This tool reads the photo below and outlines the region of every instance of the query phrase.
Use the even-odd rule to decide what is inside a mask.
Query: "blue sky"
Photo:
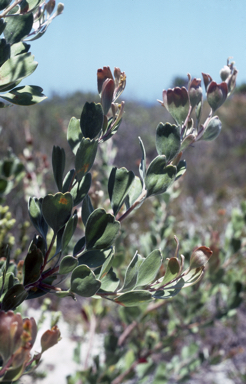
[[[116,66],[127,73],[127,85],[123,98],[152,102],[161,97],[163,88],[169,88],[175,75],[184,76],[189,72],[194,77],[201,77],[201,72],[209,73],[215,81],[220,82],[219,72],[225,63],[228,56],[233,56],[238,70],[238,84],[246,80],[246,0],[125,0],[121,1],[111,0],[63,0],[65,8],[62,15],[55,19],[43,37],[33,42],[31,50],[39,64],[35,73],[26,80],[25,84],[38,85],[42,86],[46,95],[50,96],[54,92],[63,95],[77,91],[97,91],[96,72],[101,66],[109,65],[112,69]]]

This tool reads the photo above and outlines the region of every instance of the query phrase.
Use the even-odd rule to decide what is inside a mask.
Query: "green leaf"
[[[58,194],[53,195],[49,194],[44,197],[42,205],[42,213],[47,224],[53,229],[54,233],[57,233],[66,223],[69,220],[73,206],[73,200],[71,194],[68,192],[64,194],[60,192],[56,193]]]
[[[133,172],[132,171],[128,171],[126,168],[122,168],[118,169],[119,168],[114,167],[111,172],[109,177],[108,184],[108,191],[111,203],[112,208],[115,216],[119,211],[120,209],[123,204],[130,187],[134,180],[135,176]]]
[[[38,199],[35,197],[31,197],[29,200],[28,205],[28,209],[29,213],[32,223],[44,239],[46,239],[47,234],[48,230],[48,226],[45,220],[44,219],[42,212],[42,205],[43,199]]]
[[[86,195],[84,199],[83,198],[82,209],[82,220],[84,225],[86,226],[87,221],[89,217],[94,210],[93,206],[92,205],[91,200],[89,196],[90,195]]]
[[[43,255],[41,251],[33,244],[31,248],[32,248],[28,253],[24,261],[24,265],[23,269],[24,273],[24,283],[23,281],[24,286],[35,282],[39,279],[40,275],[40,270],[42,266],[43,262]]]
[[[99,103],[97,104],[93,102],[91,103],[86,102],[83,108],[80,121],[80,126],[83,134],[85,138],[94,139],[100,132],[102,128],[104,120],[104,116],[101,104]]]
[[[76,255],[78,256],[78,261],[79,265],[86,265],[90,268],[96,268],[102,266],[107,259],[112,253],[112,248],[104,250],[100,250],[94,249],[96,250],[90,250],[85,252],[80,255]]]
[[[43,89],[37,86],[23,86],[15,88],[8,93],[1,95],[1,97],[11,103],[24,106],[33,105],[41,102],[47,98],[43,93]]]
[[[119,285],[120,281],[117,277],[115,273],[111,267],[107,274],[104,276],[101,282],[100,293],[101,291],[106,292],[115,292],[117,289]]]
[[[66,157],[64,149],[59,147],[60,146],[53,146],[52,157],[52,165],[54,177],[55,181],[59,191],[62,192],[63,176],[63,175],[65,168]]]
[[[109,271],[113,263],[114,255],[114,249],[111,247],[109,250],[105,250],[105,252],[107,251],[108,253],[108,255],[106,259],[101,268],[99,275],[99,280],[103,279]]]
[[[140,290],[136,291],[127,292],[119,296],[115,299],[115,302],[123,306],[127,307],[131,307],[140,305],[147,302],[151,301],[152,297],[150,293],[146,291]]]
[[[210,141],[214,140],[218,137],[220,133],[222,128],[222,124],[218,116],[214,116],[210,121],[202,137],[201,136],[201,140]]]
[[[81,142],[77,151],[75,161],[75,167],[77,174],[77,179],[81,179],[87,173],[88,173],[92,166],[94,162],[96,156],[98,144],[98,141],[91,140],[87,138],[82,138]]]
[[[146,177],[146,181],[147,197],[158,194],[164,193],[174,180],[175,180],[177,169],[175,166],[171,165],[166,166],[166,159],[164,155],[159,155],[151,162],[147,171]]]
[[[79,239],[75,245],[73,251],[73,256],[77,256],[78,254],[82,252],[85,247],[85,237],[83,237]]]
[[[77,211],[75,211],[66,224],[65,227],[62,237],[62,249],[64,250],[66,248],[70,241],[76,229],[78,220]]]
[[[94,295],[99,289],[101,285],[100,281],[96,279],[95,274],[85,265],[80,265],[73,270],[71,277],[71,291],[83,297],[90,297]]]
[[[179,261],[176,257],[173,257],[168,260],[168,261],[166,269],[165,274],[162,280],[160,278],[160,283],[159,283],[156,285],[154,285],[154,288],[157,289],[168,283],[174,279],[179,275],[181,267]]]
[[[139,172],[140,178],[142,182],[144,188],[145,183],[146,171],[146,153],[144,145],[140,137],[138,137],[142,153],[142,156],[141,161],[139,165]]]
[[[172,126],[170,123],[162,124],[164,123],[159,123],[156,130],[156,148],[159,155],[165,155],[167,162],[171,160],[179,153],[180,149],[180,127],[174,124]]]
[[[0,0],[0,10],[2,10],[6,8],[11,2],[13,0]]]
[[[24,53],[28,52],[30,48],[30,44],[27,44],[23,42],[20,42],[16,43],[12,45],[11,45],[10,49],[11,55],[10,55],[11,57]]]
[[[66,175],[64,178],[62,186],[62,193],[69,192],[71,188],[73,180],[75,179],[75,169],[71,169]]]
[[[2,307],[1,307],[3,311],[13,310],[18,306],[27,298],[28,294],[23,285],[21,284],[16,284],[9,290],[8,291],[5,295],[2,302]]]
[[[122,292],[131,290],[132,289],[135,287],[137,280],[139,269],[141,265],[145,259],[140,255],[136,252],[133,258],[127,268],[126,271],[123,285],[121,289]]]
[[[91,184],[91,179],[92,181],[91,174],[89,173],[87,173],[80,181],[76,182],[76,183],[70,192],[73,198],[74,202],[74,206],[78,205],[86,196],[88,194]]]
[[[1,297],[1,291],[4,292],[8,291],[13,286],[15,282],[15,278],[13,273],[12,272],[7,272],[4,279],[2,275],[0,278],[0,299]],[[18,278],[17,281],[18,283]]]
[[[69,256],[65,256],[61,261],[59,268],[59,274],[67,274],[71,272],[77,267],[78,263],[78,262],[77,258],[67,255]]]
[[[25,53],[12,57],[5,62],[0,69],[0,92],[7,86],[23,79],[28,76],[32,74],[37,67],[38,63],[34,61],[34,56],[29,53]]]
[[[186,161],[184,160],[182,160],[178,163],[177,168],[177,173],[175,179],[175,181],[181,177],[181,176],[185,174],[186,170]]]
[[[160,250],[153,250],[146,258],[143,262],[142,262],[138,272],[137,281],[135,287],[139,287],[149,285],[156,277],[160,269],[160,267],[162,263],[162,256]]]
[[[72,117],[70,120],[68,127],[67,134],[67,140],[74,154],[76,155],[78,149],[83,136],[80,126],[80,120],[75,118],[76,117]]]
[[[135,177],[129,189],[125,200],[126,208],[129,209],[139,197],[141,195],[142,191],[142,183],[139,177],[135,176]],[[141,205],[138,205],[138,209],[139,207]]]
[[[106,213],[104,209],[98,208],[92,212],[87,221],[85,230],[86,244],[87,249],[93,248],[102,249],[108,248],[112,244],[116,237],[119,231],[120,227],[120,222],[116,221],[114,216]]]
[[[10,45],[8,44],[6,44],[6,40],[4,39],[0,39],[0,66],[7,60],[10,58]]]
[[[33,15],[32,13],[29,13],[25,14],[6,18],[7,24],[4,30],[4,35],[8,43],[11,44],[17,43],[29,34],[32,28],[33,22]]]
[[[2,19],[0,19],[0,36],[2,34],[6,26],[6,22]],[[1,0],[0,3],[1,5]]]

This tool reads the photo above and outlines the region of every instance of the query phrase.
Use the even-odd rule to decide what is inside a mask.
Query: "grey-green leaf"
[[[80,265],[73,270],[71,277],[71,291],[83,297],[90,297],[94,295],[99,289],[101,285],[100,281],[96,279],[95,275],[90,269],[90,268],[85,265]]]
[[[162,256],[160,250],[156,249],[150,253],[142,263],[139,269],[137,280],[135,287],[139,287],[149,285],[156,277],[160,269],[160,267],[162,263]]]
[[[156,130],[156,148],[159,155],[165,155],[167,162],[171,160],[179,153],[180,149],[180,129],[177,125],[168,123],[164,124],[160,122]]]
[[[139,291],[133,291],[127,292],[119,296],[115,299],[115,302],[125,307],[131,307],[140,305],[148,302],[151,301],[152,297],[152,296],[149,292],[141,290],[137,290]]]
[[[176,166],[170,165],[166,166],[166,159],[164,155],[159,155],[151,162],[147,171],[146,177],[146,181],[147,197],[159,194],[164,193],[171,184],[175,179],[177,171]]]
[[[66,157],[64,149],[59,147],[60,146],[53,146],[52,159],[52,165],[54,177],[55,181],[59,191],[62,192],[63,176],[63,175],[65,168]]]
[[[59,268],[59,273],[62,274],[67,274],[71,272],[77,267],[78,263],[78,262],[77,258],[73,257],[74,256],[66,255],[61,261]]]
[[[70,120],[68,127],[67,134],[67,139],[70,146],[74,154],[76,155],[78,149],[83,136],[80,126],[80,120],[75,118],[76,117],[72,117]]]
[[[111,203],[112,208],[115,216],[118,213],[123,204],[129,190],[133,182],[135,177],[133,172],[132,171],[128,171],[126,168],[122,168],[118,169],[119,168],[114,167],[111,172],[109,177],[108,184],[108,191]]]
[[[116,237],[119,231],[120,227],[120,222],[116,221],[114,216],[106,213],[104,209],[98,208],[92,212],[87,221],[85,230],[86,244],[87,249],[93,248],[102,249],[108,248],[112,244]]]
[[[77,151],[75,161],[75,167],[77,175],[77,179],[80,180],[84,177],[86,173],[88,173],[92,166],[94,162],[96,156],[98,144],[98,141],[94,140],[91,140],[87,138],[82,138],[81,142]]]

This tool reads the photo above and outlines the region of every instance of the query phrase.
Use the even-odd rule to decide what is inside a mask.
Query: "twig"
[[[119,222],[123,221],[136,207],[140,204],[145,197],[147,193],[147,192],[148,191],[144,190],[139,197],[131,207],[118,219]]]
[[[2,18],[6,16],[13,8],[22,2],[22,0],[16,0],[14,3],[7,8],[6,8],[4,12],[1,13],[3,14],[0,14],[0,18]]]

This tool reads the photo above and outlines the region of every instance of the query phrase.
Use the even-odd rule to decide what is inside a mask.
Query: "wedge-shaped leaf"
[[[98,144],[98,141],[87,139],[89,138],[82,138],[81,142],[77,151],[75,161],[75,167],[77,175],[76,175],[78,180],[81,180],[83,176],[87,173],[88,173],[92,166],[94,162],[96,156]]]
[[[73,198],[74,202],[74,206],[78,205],[85,197],[88,193],[91,185],[91,179],[92,181],[91,174],[89,173],[87,173],[80,181],[76,182],[76,183],[70,192]]]
[[[182,289],[181,284],[177,286],[168,287],[165,289],[161,289],[156,291],[152,296],[153,298],[158,299],[168,299],[173,297],[177,295],[181,290]]]
[[[42,204],[42,213],[46,222],[53,230],[56,233],[64,226],[71,216],[71,212],[73,207],[73,200],[71,194],[67,192],[64,194],[59,192],[54,195],[49,194],[44,197]]]
[[[152,295],[148,292],[143,290],[140,290],[136,291],[132,291],[124,293],[116,298],[115,301],[117,303],[125,307],[131,307],[140,305],[148,302],[152,300]]]
[[[205,268],[204,267],[200,267],[200,268],[193,269],[189,269],[182,273],[178,279],[173,282],[169,282],[171,283],[169,285],[168,283],[164,289],[165,292],[172,290],[170,291],[177,291],[187,287],[195,284],[200,280],[204,273]]]
[[[66,157],[64,149],[59,147],[60,146],[53,146],[52,157],[52,165],[54,177],[57,187],[60,192],[62,192],[63,176],[63,175],[65,168]]]
[[[164,155],[166,156],[166,160],[169,161],[173,159],[178,153],[180,149],[180,127],[174,124],[173,125],[169,123],[163,124],[164,123],[159,123],[159,124],[156,131],[156,148],[159,155]]]
[[[43,89],[37,86],[23,86],[15,88],[8,93],[1,95],[1,97],[11,103],[24,106],[33,105],[41,102],[47,98],[43,93]]]
[[[98,279],[100,280],[104,278],[110,269],[113,263],[114,255],[114,250],[111,246],[110,250],[106,250],[108,251],[108,255],[106,259],[101,268]]]
[[[7,60],[10,58],[10,45],[6,43],[6,40],[4,39],[0,39],[0,66]]]
[[[104,120],[104,116],[101,104],[97,104],[93,102],[91,103],[86,102],[83,108],[80,121],[80,124],[82,132],[85,138],[93,139],[97,137],[101,130],[103,125]]]
[[[129,209],[140,196],[143,190],[142,183],[139,177],[135,176],[135,177],[129,189],[125,200],[126,208]],[[139,207],[141,205],[138,205],[138,209]]]
[[[93,206],[92,205],[91,200],[89,196],[90,195],[86,195],[84,199],[83,198],[82,209],[82,220],[84,225],[86,226],[87,221],[89,217],[94,210]]]
[[[66,248],[70,241],[76,229],[78,220],[77,211],[75,211],[66,224],[64,230],[62,237],[62,242],[61,240],[63,250]]]
[[[62,274],[67,274],[71,272],[77,267],[78,263],[78,262],[77,258],[68,255],[62,258],[59,268],[59,273]]]
[[[12,57],[5,62],[0,69],[0,91],[2,91],[4,87],[2,86],[6,86],[17,81],[19,81],[33,73],[36,68],[38,63],[34,61],[34,56],[29,53],[24,53],[19,55]]]
[[[207,99],[208,103],[213,110],[214,111],[220,107],[225,101],[227,97],[228,93],[228,87],[226,82],[222,82],[221,84],[217,84],[217,83],[213,81],[208,85],[207,92]]]
[[[18,282],[18,279],[15,279],[15,277],[13,273],[11,272],[7,272],[5,276],[1,276],[0,279],[0,300],[1,298],[1,292],[5,293],[6,292],[16,283],[14,282]]]
[[[33,14],[31,13],[26,13],[26,14],[10,17],[7,18],[7,24],[4,30],[4,35],[6,40],[9,44],[13,44],[18,42],[22,39],[28,35],[32,28],[33,22]]]
[[[177,171],[176,166],[170,165],[166,166],[166,159],[164,155],[159,155],[151,162],[147,171],[145,183],[146,183],[147,197],[159,194],[164,193],[171,184],[175,179]]]
[[[71,169],[66,175],[64,178],[62,186],[62,193],[69,192],[70,192],[70,190],[74,181],[75,177],[75,169]]]
[[[128,171],[126,168],[122,168],[118,169],[119,168],[114,167],[111,172],[109,177],[108,184],[108,191],[111,203],[112,208],[115,216],[118,213],[123,204],[127,194],[134,180],[135,176],[133,172],[132,171]]]
[[[67,139],[70,146],[74,154],[76,155],[78,149],[83,136],[80,126],[80,120],[75,118],[76,117],[72,117],[70,120],[68,127],[67,134]]]
[[[177,277],[179,277],[178,276],[180,272],[180,263],[178,259],[179,258],[173,257],[168,260],[168,261],[164,277],[162,279],[161,278],[159,283],[154,285],[154,288],[157,289],[159,288],[157,287],[161,287],[165,285]]]
[[[32,248],[28,253],[24,261],[24,269],[23,267],[24,273],[24,280],[23,282],[24,286],[35,282],[39,279],[40,275],[40,270],[42,266],[43,262],[43,255],[40,249],[39,249],[33,244],[31,248]]]
[[[82,238],[78,240],[74,247],[73,252],[73,256],[77,256],[78,254],[82,252],[85,247],[85,237],[82,237]]]
[[[5,295],[2,302],[2,305],[1,309],[5,311],[12,310],[13,310],[18,306],[27,298],[28,294],[23,285],[21,284],[16,284],[9,290],[8,291]]]
[[[175,179],[176,180],[178,179],[185,174],[186,170],[186,162],[185,160],[181,160],[181,162],[180,160],[177,166],[177,173]]]
[[[160,267],[162,263],[162,256],[160,250],[154,250],[147,256],[141,264],[141,265],[138,272],[137,281],[135,287],[139,287],[148,285],[152,283],[159,271]]]
[[[137,281],[138,273],[141,265],[145,259],[140,255],[136,252],[133,258],[127,268],[126,271],[123,285],[120,291],[125,292],[123,291],[128,291],[132,290],[135,286]]]
[[[146,153],[144,145],[140,137],[137,139],[139,139],[140,147],[142,152],[142,156],[141,161],[139,165],[139,172],[140,178],[142,182],[144,188],[145,183],[146,171]]]
[[[96,250],[90,250],[85,252],[80,255],[78,255],[78,261],[79,265],[83,264],[88,266],[90,268],[96,268],[102,266],[109,256],[113,254],[113,249],[111,248],[109,249],[104,250],[100,250],[94,249]]]
[[[214,116],[210,121],[202,137],[201,136],[201,140],[210,141],[214,140],[218,137],[220,133],[222,128],[222,124],[218,116]]]
[[[92,212],[87,221],[85,230],[86,246],[87,249],[93,248],[102,249],[108,248],[112,244],[116,237],[119,231],[120,227],[120,222],[116,221],[114,216],[106,213],[104,209],[98,208]]]
[[[11,44],[10,50],[11,48],[11,57],[15,56],[19,54],[28,52],[30,48],[30,44],[28,44],[21,42],[17,42],[19,43],[16,43],[12,45]]]
[[[166,107],[166,108],[170,113],[175,120],[180,127],[185,120],[188,114],[189,108],[189,98],[187,89],[184,87],[180,88],[178,87],[174,87],[176,88],[165,90],[163,92],[163,102],[160,101],[161,104]]]
[[[111,267],[107,274],[101,281],[100,293],[101,292],[115,292],[117,289],[120,283],[120,281],[117,277],[115,273]]]
[[[31,197],[29,200],[28,205],[28,209],[31,220],[34,226],[45,240],[47,235],[48,230],[48,226],[45,220],[44,219],[42,212],[42,203],[43,199],[38,199],[35,197]]]
[[[96,279],[95,275],[90,269],[90,268],[85,265],[80,265],[73,270],[71,277],[71,291],[83,297],[90,297],[94,295],[99,289],[101,285],[100,281]]]

